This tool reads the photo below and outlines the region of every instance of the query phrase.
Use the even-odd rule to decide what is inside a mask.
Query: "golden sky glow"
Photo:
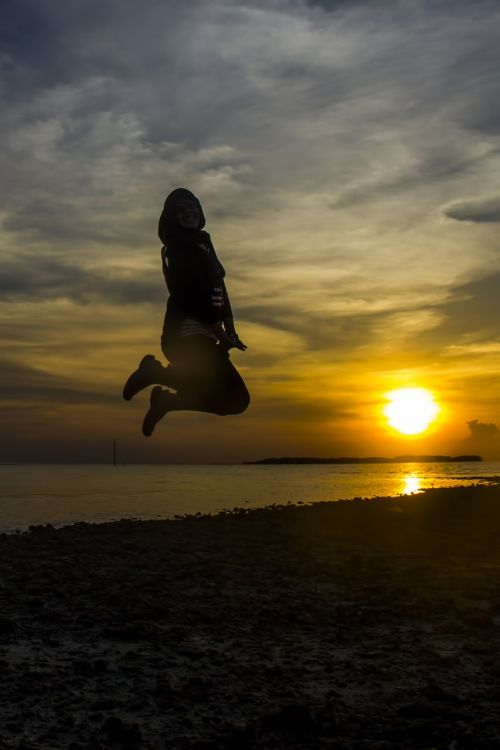
[[[500,16],[494,3],[452,3],[448,11],[432,2],[379,4],[284,0],[266,4],[223,0],[217,3],[156,2],[104,4],[98,15],[82,12],[87,0],[68,5],[63,16],[50,0],[12,4],[11,34],[2,41],[2,109],[9,114],[0,125],[0,303],[2,460],[108,460],[115,436],[122,461],[239,461],[273,455],[395,455],[399,453],[477,453],[500,458],[500,322],[498,257],[500,130],[497,90]],[[125,404],[120,397],[124,380],[146,352],[159,356],[165,297],[156,227],[165,194],[181,185],[192,189],[202,201],[211,237],[225,267],[238,330],[249,350],[232,354],[251,391],[252,405],[242,416],[225,418],[191,413],[168,415],[148,441],[139,432],[149,394]],[[441,410],[435,419],[420,407],[394,406],[393,428],[381,414],[387,393],[416,386],[430,392]]]

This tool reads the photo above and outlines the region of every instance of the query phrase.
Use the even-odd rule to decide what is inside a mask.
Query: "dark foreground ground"
[[[165,750],[249,750],[255,748],[405,749],[490,750],[500,748],[500,490],[499,486],[434,491],[407,498],[341,502],[168,522],[122,522],[99,525],[78,525],[58,530],[39,526],[26,535],[0,536],[0,748],[35,750],[121,748]]]

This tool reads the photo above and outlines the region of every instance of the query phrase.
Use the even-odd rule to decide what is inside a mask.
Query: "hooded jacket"
[[[204,324],[212,324],[232,315],[231,307],[224,281],[225,271],[216,254],[209,233],[203,230],[205,219],[200,201],[195,195],[185,188],[178,188],[168,195],[159,221],[158,233],[163,245],[161,252],[162,267],[169,294],[165,323],[167,333],[173,336],[179,333],[183,320],[190,317]],[[200,212],[199,226],[192,230],[181,227],[177,218],[177,204],[182,201],[191,201],[198,205]]]

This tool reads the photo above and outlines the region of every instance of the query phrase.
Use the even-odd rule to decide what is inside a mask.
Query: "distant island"
[[[436,455],[401,455],[392,458],[386,457],[345,457],[331,458],[309,457],[274,457],[266,458],[254,461],[249,461],[243,462],[247,465],[269,464],[273,465],[280,464],[373,464],[421,462],[478,462],[483,460],[481,456],[475,455],[460,455],[456,456]]]

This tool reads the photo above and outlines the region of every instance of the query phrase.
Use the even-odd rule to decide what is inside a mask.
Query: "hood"
[[[189,200],[195,202],[198,206],[200,210],[200,222],[197,229],[198,231],[205,226],[205,219],[202,207],[200,201],[192,192],[185,188],[177,188],[168,195],[165,201],[163,210],[159,220],[158,233],[159,237],[163,244],[166,244],[169,239],[176,233],[190,231],[182,228],[178,222],[176,212],[176,206],[178,202]]]

